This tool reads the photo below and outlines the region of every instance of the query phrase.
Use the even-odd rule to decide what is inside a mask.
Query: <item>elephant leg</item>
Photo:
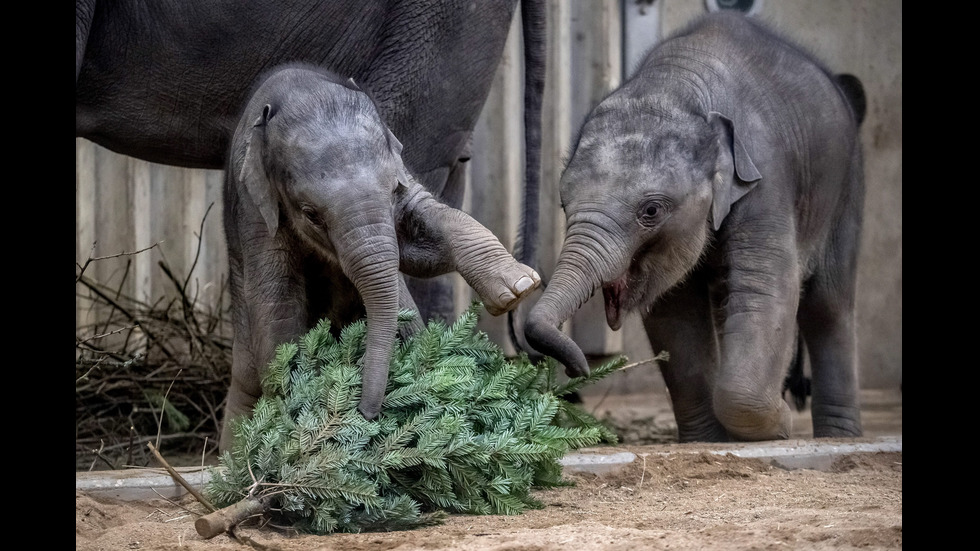
[[[465,199],[466,183],[466,167],[469,160],[469,144],[466,148],[466,157],[457,160],[452,166],[446,179],[445,186],[443,190],[437,195],[444,204],[456,209],[461,209]]]
[[[839,257],[828,263],[834,268],[823,268],[810,278],[801,301],[798,320],[809,354],[811,371],[812,415],[814,437],[853,437],[862,435],[859,399],[859,386],[856,349],[855,297],[856,275],[856,251],[835,250]],[[858,242],[853,235],[851,240],[836,240],[837,243]]]
[[[453,278],[447,275],[417,278],[409,276],[405,277],[409,290],[417,305],[423,325],[430,319],[450,323],[456,318]],[[455,162],[449,170],[444,167],[418,175],[417,180],[427,190],[442,203],[458,210],[463,203],[465,191],[465,171],[463,163]]]
[[[254,406],[262,394],[261,383],[268,365],[274,357],[276,347],[283,342],[294,339],[307,331],[307,315],[309,299],[304,291],[303,276],[289,268],[290,263],[283,252],[244,255],[244,261],[238,248],[233,246],[229,249],[231,281],[231,308],[234,331],[231,380],[226,400],[219,446],[220,451],[229,450],[234,440],[233,421],[241,416],[250,415]]]
[[[233,421],[242,416],[250,415],[256,403],[262,394],[261,382],[267,367],[274,357],[276,347],[283,342],[295,339],[309,329],[302,322],[306,313],[295,315],[284,307],[272,309],[260,308],[247,308],[248,312],[244,314],[245,319],[238,319],[235,323],[235,333],[233,344],[231,380],[226,400],[219,446],[220,451],[229,450],[234,440],[232,428]]]
[[[782,394],[782,387],[796,347],[796,315],[800,295],[799,270],[791,235],[786,235],[781,248],[773,248],[771,240],[763,247],[750,243],[729,244],[727,277],[718,293],[720,365],[714,388],[714,411],[734,439],[749,441],[787,439],[792,431],[792,413]]]
[[[437,320],[445,322],[451,322],[455,315],[454,305],[453,286],[451,280],[448,276],[443,276],[428,278],[420,278],[409,276],[405,276],[407,287],[416,303],[421,319],[424,323],[430,320]]]
[[[219,443],[219,451],[225,451],[230,449],[234,441],[233,425],[235,420],[248,416],[261,395],[261,384],[254,367],[256,364],[255,355],[245,329],[240,324],[235,333],[233,343],[231,380],[226,397]]]
[[[478,236],[461,239],[454,253],[457,260],[456,270],[463,278],[479,295],[489,313],[495,316],[511,311],[540,285],[540,276],[536,271],[514,259],[511,255],[488,230],[479,225]]]
[[[410,276],[432,278],[455,271],[476,291],[490,315],[499,315],[512,309],[540,285],[540,276],[531,268],[517,261],[491,231],[464,212],[440,202],[416,183],[398,191],[398,227],[401,256],[401,271]],[[449,308],[449,316],[453,315],[450,291],[445,294],[426,294],[427,289],[409,278],[409,288],[424,314],[433,312],[433,305]],[[446,283],[451,291],[451,279],[445,278]],[[450,302],[443,301],[447,296]]]
[[[96,0],[76,0],[76,85],[77,83],[88,40],[95,12]]]
[[[814,437],[853,437],[862,435],[859,399],[854,312],[841,307],[841,298],[828,296],[837,294],[822,283],[808,287],[808,293],[801,305],[800,323],[809,353],[811,369],[811,408]]]
[[[718,349],[707,286],[702,275],[696,272],[682,284],[660,299],[643,318],[644,326],[653,350],[669,352],[669,359],[659,363],[672,403],[680,442],[704,441],[717,442],[730,440],[729,434],[713,413],[711,380],[718,361]]]

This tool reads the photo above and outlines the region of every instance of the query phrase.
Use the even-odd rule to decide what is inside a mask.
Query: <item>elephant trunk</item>
[[[582,225],[577,229],[570,226],[553,275],[542,295],[529,314],[525,326],[526,341],[539,352],[554,358],[565,366],[567,375],[572,377],[589,375],[588,363],[583,352],[573,340],[559,329],[560,325],[575,313],[604,281],[624,271],[626,266],[625,247],[617,246],[603,246],[594,233],[595,228]]]
[[[382,223],[356,227],[343,235],[343,241],[349,244],[339,255],[344,272],[356,287],[364,304],[367,320],[365,351],[362,362],[362,392],[359,410],[366,419],[372,419],[379,414],[386,389],[390,362],[397,332],[397,319],[399,304],[399,263],[398,248],[393,225],[390,220]]]

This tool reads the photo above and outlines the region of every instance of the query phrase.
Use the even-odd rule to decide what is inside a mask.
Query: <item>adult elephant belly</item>
[[[514,17],[517,1],[474,3],[457,0],[299,0],[288,4],[226,0],[210,2],[182,1],[101,4],[93,0],[79,0],[76,10],[76,137],[83,137],[115,152],[152,162],[190,168],[224,169],[230,140],[240,112],[261,73],[287,61],[313,63],[350,78],[371,94],[386,124],[404,145],[403,161],[428,191],[450,206],[460,208],[463,198],[462,162],[469,158],[468,142],[486,100]],[[451,287],[445,277],[430,281],[408,281],[424,317],[452,317]]]
[[[158,4],[95,5],[84,49],[76,80],[76,134],[119,153],[153,162],[191,168],[224,169],[230,134],[258,76],[280,63],[299,61],[316,64],[351,78],[372,93],[386,123],[405,145],[403,156],[410,169],[420,174],[443,172],[433,185],[440,188],[466,143],[487,96],[514,13],[515,1],[490,3],[473,12],[457,0],[437,2],[374,0],[352,2],[309,0],[288,5],[232,2],[169,2],[163,10]]]

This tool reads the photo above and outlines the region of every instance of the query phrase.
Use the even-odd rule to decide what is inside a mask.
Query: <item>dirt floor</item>
[[[672,414],[661,397],[641,396],[601,395],[586,396],[586,404],[598,417],[607,419],[625,439],[616,449],[635,453],[638,460],[615,472],[601,475],[569,474],[575,486],[540,491],[535,494],[546,507],[514,516],[452,516],[442,525],[402,532],[293,536],[254,527],[238,528],[239,541],[226,534],[205,541],[195,532],[194,521],[205,509],[188,494],[177,502],[164,499],[128,502],[95,497],[76,490],[76,550],[236,550],[252,548],[287,551],[466,550],[481,551],[685,549],[741,550],[750,549],[902,549],[902,452],[857,453],[840,458],[827,470],[785,470],[762,460],[707,453],[719,445],[676,444]],[[901,391],[863,391],[862,402],[865,438],[840,442],[853,443],[902,434]],[[793,438],[811,442],[808,411],[796,415]]]

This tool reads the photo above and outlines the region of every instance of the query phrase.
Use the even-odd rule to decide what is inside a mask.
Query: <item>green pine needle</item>
[[[532,488],[564,486],[559,459],[571,450],[603,441],[615,443],[615,435],[592,416],[561,397],[624,367],[625,357],[594,369],[591,376],[557,384],[557,364],[551,358],[533,365],[524,354],[511,361],[476,326],[482,304],[476,302],[452,325],[434,322],[404,342],[399,341],[394,353],[381,416],[368,422],[357,410],[361,386],[360,360],[364,353],[365,321],[359,321],[341,329],[336,337],[325,319],[296,342],[281,344],[263,382],[264,394],[249,417],[235,420],[233,448],[222,456],[203,492],[216,506],[225,507],[246,498],[271,497],[272,505],[266,513],[278,524],[317,534],[405,529],[439,523],[447,513],[514,514],[543,505],[529,494]],[[414,312],[399,312],[399,323],[414,321]]]

